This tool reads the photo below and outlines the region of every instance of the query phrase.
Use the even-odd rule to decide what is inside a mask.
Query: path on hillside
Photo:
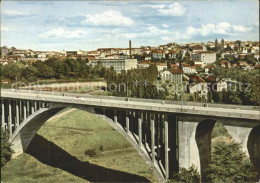
[[[54,120],[65,115],[74,111],[78,109],[72,108],[70,109],[65,111],[52,117],[47,120],[49,121]]]

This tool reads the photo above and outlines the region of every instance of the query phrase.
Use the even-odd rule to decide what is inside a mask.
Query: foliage
[[[7,65],[2,66],[2,76],[4,76],[4,77],[12,80],[16,80],[20,77],[22,72],[25,67],[22,63],[9,62]]]
[[[85,151],[85,154],[89,156],[90,157],[95,157],[97,155],[96,150],[97,149],[89,149]]]
[[[174,174],[174,178],[173,176],[174,181],[180,182],[191,183],[196,183],[200,182],[200,175],[197,169],[193,164],[191,167],[187,169],[185,168],[181,168],[179,169],[179,173],[175,175]]]
[[[259,105],[260,103],[260,99],[259,95],[260,89],[260,75],[259,71],[255,70],[250,70],[246,71],[241,69],[227,69],[217,66],[214,69],[214,74],[219,78],[231,78],[229,79],[239,82],[233,87],[232,91],[228,91],[220,92],[213,94],[213,100],[216,102],[220,102],[232,104],[254,105]]]
[[[56,78],[54,79],[74,78],[78,78],[91,79],[99,77],[104,77],[106,69],[100,63],[94,67],[89,66],[86,61],[79,58],[77,60],[70,58],[65,58],[64,60],[60,60],[56,58],[50,58],[43,62],[39,60],[33,63],[26,63],[22,61],[20,62],[10,62],[6,65],[2,65],[2,76],[7,79],[20,81],[25,80],[30,82],[35,81],[38,79],[49,79]]]
[[[257,181],[257,174],[254,170],[249,160],[246,156],[242,151],[240,145],[236,143],[227,141],[219,140],[218,142],[217,140],[213,146],[212,158],[211,161],[207,170],[207,177],[210,181],[211,182],[253,182]]]
[[[108,90],[112,92],[115,96],[134,97],[140,98],[165,99],[168,94],[167,87],[157,88],[156,84],[158,73],[157,67],[155,65],[151,65],[146,69],[134,69],[126,71],[122,71],[122,72],[117,74],[113,68],[112,67],[108,70],[106,70],[105,77],[105,78],[107,82]]]
[[[213,139],[219,137],[225,137],[223,136],[230,138],[231,138],[231,136],[228,132],[226,128],[225,129],[224,125],[218,122],[216,122],[212,131],[211,138]]]
[[[1,167],[3,167],[11,158],[13,151],[11,148],[11,143],[8,142],[9,136],[8,132],[3,130],[1,127]]]

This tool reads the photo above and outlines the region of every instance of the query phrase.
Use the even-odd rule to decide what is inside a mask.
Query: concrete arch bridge
[[[155,100],[141,99],[129,99],[114,97],[102,97],[73,94],[67,94],[47,92],[18,91],[8,90],[1,90],[2,111],[1,109],[2,128],[9,131],[11,143],[16,155],[25,152],[34,136],[41,127],[46,121],[64,108],[71,107],[85,110],[100,116],[111,125],[127,139],[135,148],[157,175],[160,182],[162,182],[170,178],[182,167],[188,168],[193,164],[200,169],[202,182],[206,180],[205,170],[208,166],[211,158],[211,133],[216,122],[222,123],[236,142],[241,143],[243,149],[250,157],[250,159],[260,173],[260,113],[258,107],[246,106],[218,105],[210,104],[205,108],[203,104],[191,103],[185,103],[181,105],[180,103]]]

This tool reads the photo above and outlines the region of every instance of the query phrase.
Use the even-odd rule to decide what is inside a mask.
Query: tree
[[[3,76],[12,80],[14,80],[18,79],[21,75],[22,72],[25,67],[22,63],[16,62],[17,63],[13,62],[9,62],[8,64],[2,67],[2,74]]]
[[[213,147],[212,159],[207,170],[207,178],[208,178],[210,182],[256,182],[258,177],[257,178],[257,174],[254,169],[249,160],[246,156],[242,151],[240,145],[236,143],[228,141],[220,140],[221,141],[216,141],[216,142]]]
[[[11,158],[11,154],[12,156],[13,150],[11,148],[11,143],[8,142],[9,136],[8,132],[3,130],[1,127],[1,167],[3,167]]]
[[[21,76],[28,80],[29,81],[34,81],[38,78],[36,76],[38,72],[38,69],[36,67],[32,66],[28,66],[24,69],[23,70]]]
[[[191,183],[196,183],[200,182],[200,175],[197,169],[193,164],[191,167],[187,169],[185,168],[180,167],[179,172],[178,174],[174,175],[174,181],[180,182]]]
[[[155,82],[158,76],[158,70],[156,65],[153,64],[149,65],[149,66],[146,71],[146,76],[147,80],[151,83]]]

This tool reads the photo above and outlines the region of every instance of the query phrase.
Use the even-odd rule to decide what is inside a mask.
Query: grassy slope
[[[88,162],[108,168],[142,176],[154,182],[155,178],[149,168],[131,145],[124,138],[105,122],[97,116],[78,110],[76,110],[57,119],[48,122],[39,130],[38,134],[42,136],[46,139],[54,143],[67,152],[81,161]],[[87,181],[60,169],[43,164],[33,157],[27,154],[24,154],[9,162],[2,170],[2,175],[4,182],[53,182],[55,179],[55,182],[87,182]],[[91,157],[85,154],[86,149],[87,150],[95,151],[96,155]],[[98,149],[103,145],[103,150]]]

